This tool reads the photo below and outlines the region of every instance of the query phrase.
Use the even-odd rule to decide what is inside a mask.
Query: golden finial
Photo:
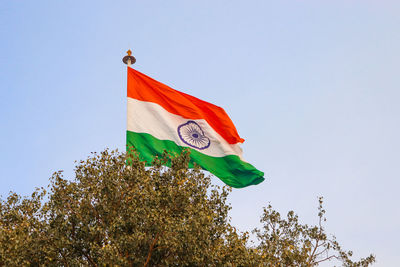
[[[135,57],[132,56],[132,51],[129,49],[127,52],[127,56],[123,57],[123,62],[129,66],[131,66],[132,63],[133,65],[136,61]]]

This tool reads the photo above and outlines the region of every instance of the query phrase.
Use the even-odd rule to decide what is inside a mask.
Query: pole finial
[[[127,52],[127,56],[123,57],[122,61],[129,66],[130,66],[136,62],[135,56],[134,58],[132,55],[132,51],[129,49]]]

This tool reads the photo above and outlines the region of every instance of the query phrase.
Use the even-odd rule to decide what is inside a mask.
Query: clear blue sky
[[[345,248],[353,249],[358,257],[372,252],[378,256],[377,266],[399,266],[400,232],[399,192],[400,184],[400,74],[400,1],[349,0],[211,1],[21,1],[2,0],[0,4],[0,144],[1,150],[0,173],[0,194],[4,197],[12,190],[24,195],[29,194],[35,187],[47,185],[52,172],[61,169],[71,178],[75,160],[84,159],[93,151],[100,151],[107,147],[124,149],[126,120],[126,67],[120,60],[130,47],[138,61],[135,68],[177,89],[224,107],[236,125],[240,134],[246,141],[243,146],[245,158],[266,173],[266,181],[259,185],[233,191],[230,198],[233,208],[231,212],[233,223],[243,231],[256,227],[263,207],[270,203],[283,214],[293,208],[305,223],[316,223],[317,196],[325,196],[328,220],[327,231],[335,234]]]

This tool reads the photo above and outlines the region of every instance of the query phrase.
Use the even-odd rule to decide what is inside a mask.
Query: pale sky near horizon
[[[400,106],[400,1],[345,0],[325,1],[310,0],[250,1],[133,1],[20,1],[0,0],[0,143],[2,150],[0,165],[0,194],[4,199],[11,190],[23,195],[30,194],[34,188],[47,185],[52,172],[64,169],[66,178],[73,178],[74,161],[86,158],[92,152],[107,148],[124,150],[126,122],[126,66],[120,61],[129,47],[137,59],[134,68],[174,88],[223,107],[231,117],[241,136],[247,141],[242,145],[245,159],[264,172],[266,180],[259,185],[233,191],[230,197],[232,222],[241,230],[250,230],[257,226],[264,206],[270,204],[283,214],[293,209],[304,223],[317,224],[317,196],[324,196],[327,213],[327,232],[335,235],[344,248],[353,250],[358,258],[373,253],[378,257],[375,266],[399,266],[400,215],[399,211],[400,163]],[[222,184],[215,177],[213,183]]]

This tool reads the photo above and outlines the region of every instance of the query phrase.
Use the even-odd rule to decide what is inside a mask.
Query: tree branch
[[[97,267],[97,265],[96,264],[88,254],[82,251],[84,255],[88,260],[92,266]]]
[[[337,256],[335,255],[331,255],[333,256],[330,256],[326,258],[316,262],[314,263],[316,264],[329,260],[333,258],[337,259],[341,259]]]
[[[158,232],[155,238],[151,244],[149,250],[149,251],[146,262],[145,261],[144,267],[146,267],[150,261],[152,252],[153,252],[154,247],[157,242],[160,235]]]

